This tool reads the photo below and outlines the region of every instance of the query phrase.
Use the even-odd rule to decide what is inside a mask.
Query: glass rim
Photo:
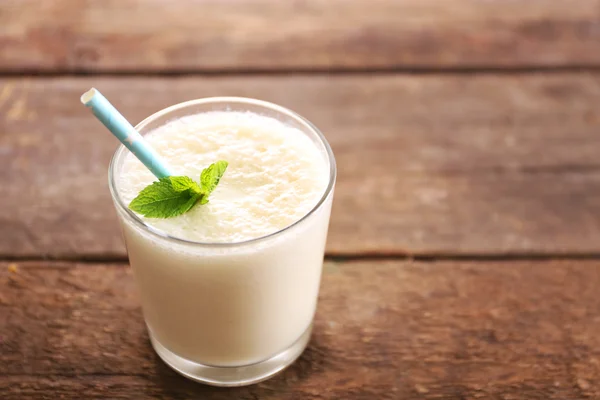
[[[281,229],[266,235],[246,240],[235,242],[202,242],[184,239],[167,233],[148,224],[127,207],[120,195],[116,185],[115,175],[117,171],[116,164],[127,150],[123,143],[118,146],[111,159],[108,171],[108,183],[111,196],[119,212],[129,221],[139,228],[157,238],[188,246],[207,247],[229,248],[255,244],[281,235],[299,225],[306,220],[323,206],[332,193],[336,181],[337,173],[336,161],[331,147],[322,132],[308,120],[297,113],[289,109],[270,102],[250,98],[240,97],[219,96],[195,99],[176,104],[155,112],[138,123],[135,128],[138,132],[153,121],[170,113],[187,107],[211,103],[233,103],[253,105],[276,111],[294,119],[309,130],[314,133],[325,150],[329,164],[329,177],[328,184],[323,194],[315,206],[299,219]]]

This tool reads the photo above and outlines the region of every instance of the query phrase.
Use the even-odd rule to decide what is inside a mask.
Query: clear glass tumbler
[[[211,111],[248,111],[275,118],[303,132],[321,152],[328,168],[322,172],[329,177],[327,188],[314,208],[300,219],[284,229],[263,237],[237,243],[200,243],[173,237],[147,224],[128,208],[119,194],[119,176],[127,150],[121,145],[114,154],[109,170],[109,187],[122,228],[152,345],[164,362],[183,375],[196,381],[219,386],[241,386],[264,380],[291,364],[303,351],[308,343],[317,302],[325,246],[336,176],[335,160],[329,144],[317,128],[298,114],[277,105],[252,99],[220,97],[194,100],[169,107],[145,119],[135,127],[143,135],[171,120],[188,115]]]

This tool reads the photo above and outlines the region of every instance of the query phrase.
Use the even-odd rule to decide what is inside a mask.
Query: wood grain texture
[[[596,294],[600,281],[600,263],[596,262],[424,262],[375,262],[326,263],[313,338],[306,353],[284,373],[264,383],[241,389],[215,389],[189,382],[168,369],[153,353],[147,338],[130,270],[127,266],[38,262],[20,263],[12,273],[6,263],[0,265],[0,395],[4,400],[42,398],[49,390],[53,398],[76,399],[84,392],[86,398],[131,398],[214,399],[417,399],[575,399],[600,397],[600,297]]]
[[[293,1],[249,0],[221,1],[213,0],[153,1],[123,0],[88,1],[70,0],[4,0],[0,4],[0,71],[183,71],[350,69],[528,67],[597,66],[600,62],[598,48],[600,21],[600,0],[577,0],[576,6],[564,1],[532,0],[483,1],[479,0],[433,0],[425,1],[403,0],[297,0]]]
[[[261,98],[290,107],[313,121],[328,137],[336,155],[339,172],[328,246],[329,254],[525,254],[597,254],[600,249],[600,167],[598,160],[600,118],[596,109],[600,101],[600,74],[546,74],[538,75],[410,76],[329,76],[138,78],[54,78],[0,79],[0,206],[0,255],[23,257],[125,257],[106,181],[107,167],[117,142],[79,102],[79,94],[95,85],[134,123],[165,106],[194,98],[217,95],[236,95]]]

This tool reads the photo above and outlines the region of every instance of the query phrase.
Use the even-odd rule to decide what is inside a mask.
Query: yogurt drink
[[[113,159],[109,176],[111,190],[123,231],[151,340],[157,352],[167,364],[190,378],[207,383],[225,386],[249,384],[265,379],[291,363],[299,356],[307,344],[317,300],[335,177],[335,162],[329,146],[321,134],[308,121],[284,108],[256,100],[233,98],[215,98],[182,103],[151,116],[137,127],[151,146],[160,154],[175,175],[186,175],[198,180],[202,169],[220,159],[230,164],[208,203],[175,218],[165,219],[144,218],[127,209],[127,205],[145,187],[157,179],[132,155],[120,147]]]

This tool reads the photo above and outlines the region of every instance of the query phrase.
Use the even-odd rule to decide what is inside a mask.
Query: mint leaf
[[[171,218],[182,214],[188,211],[197,203],[200,198],[205,197],[203,193],[196,192],[192,186],[187,189],[180,190],[184,185],[180,179],[185,177],[169,177],[167,178],[162,178],[143,189],[132,201],[129,205],[130,209],[149,218]],[[188,178],[191,181],[197,186],[197,184]],[[173,184],[174,180],[177,183]]]
[[[208,196],[215,188],[218,184],[226,169],[228,165],[228,162],[222,160],[212,164],[207,168],[202,171],[200,179],[201,184],[203,192]]]
[[[227,161],[218,161],[202,171],[199,184],[189,177],[185,176],[172,176],[164,178],[147,186],[129,203],[129,208],[135,212],[149,218],[170,218],[183,214],[198,204],[202,205],[208,203],[208,197],[218,184],[228,165]]]
[[[191,190],[195,193],[201,193],[202,191],[201,187],[194,181],[190,178],[186,176],[172,176],[168,177],[170,181],[174,191],[181,192],[187,190]]]

